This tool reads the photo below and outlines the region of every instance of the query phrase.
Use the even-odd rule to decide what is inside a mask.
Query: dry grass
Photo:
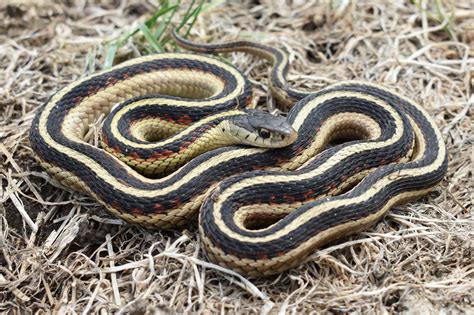
[[[16,313],[34,312],[103,313],[115,311],[139,314],[146,311],[153,314],[203,311],[236,313],[263,312],[279,313],[321,312],[344,313],[349,312],[474,313],[473,162],[474,13],[471,1],[419,1],[418,5],[399,1],[393,2],[307,1],[253,1],[224,4],[201,14],[190,36],[201,41],[217,41],[239,37],[262,41],[286,48],[291,57],[290,79],[295,86],[316,90],[333,82],[355,78],[384,83],[421,103],[437,121],[448,145],[450,162],[449,173],[434,193],[417,202],[396,208],[380,223],[366,231],[316,253],[310,263],[272,279],[246,279],[204,261],[195,225],[184,231],[156,233],[131,227],[111,218],[90,199],[57,186],[36,164],[26,136],[34,113],[53,92],[87,73],[100,69],[105,57],[107,42],[147,18],[156,8],[155,1],[87,1],[71,0],[59,5],[51,0],[3,0],[0,5],[0,162],[0,311]],[[256,96],[262,104],[266,99],[265,85],[268,65],[243,54],[234,54],[228,58],[252,77]],[[118,59],[130,58],[138,54],[136,41],[130,41],[119,51]]]

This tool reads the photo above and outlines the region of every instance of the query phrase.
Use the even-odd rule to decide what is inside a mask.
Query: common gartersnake
[[[112,213],[125,220],[145,227],[173,228],[192,220],[200,209],[199,228],[201,240],[210,259],[244,274],[259,276],[281,272],[301,263],[314,250],[327,242],[356,232],[376,222],[394,205],[423,195],[442,179],[447,169],[447,156],[442,137],[429,115],[416,103],[380,85],[350,81],[332,85],[314,94],[291,90],[285,81],[288,64],[285,54],[278,49],[251,42],[237,42],[215,45],[202,45],[175,38],[181,46],[203,53],[243,51],[262,56],[274,63],[269,81],[272,93],[279,103],[291,108],[285,121],[296,130],[297,135],[289,129],[282,118],[268,126],[268,113],[257,119],[245,117],[251,98],[251,87],[247,79],[231,65],[205,55],[168,53],[139,57],[72,83],[52,96],[36,115],[31,128],[30,142],[42,166],[59,182],[90,195]],[[115,104],[125,102],[114,109],[115,116],[106,119],[102,141],[106,151],[87,143],[84,138],[93,123],[102,115],[107,115]],[[278,149],[255,148],[246,146],[217,147],[231,143],[223,134],[226,128],[240,138],[242,130],[248,130],[244,144],[261,143],[273,138],[273,146],[288,146]],[[246,122],[245,126],[230,125],[225,116],[238,116]],[[157,174],[169,174],[164,177],[155,179]],[[122,157],[122,162],[110,153]]]

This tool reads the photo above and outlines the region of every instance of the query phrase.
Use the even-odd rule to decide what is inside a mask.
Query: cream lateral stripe
[[[281,56],[282,60],[277,66],[277,78],[282,85],[286,82],[286,81],[283,74],[285,66],[289,65],[289,61],[287,56],[281,49],[277,48],[275,48],[279,53]],[[268,51],[264,49],[257,47],[248,46],[248,49],[250,53],[257,51],[259,51],[264,58],[270,61],[274,64],[277,62],[276,56]]]
[[[311,144],[302,155],[296,157],[281,165],[280,168],[286,170],[294,170],[307,164],[317,158],[317,153],[321,152],[331,139],[331,135],[338,131],[337,126],[340,126],[341,124],[358,121],[359,126],[368,132],[371,139],[375,139],[381,136],[381,128],[378,122],[377,122],[370,117],[364,114],[343,112],[329,117],[321,126],[316,137]]]
[[[153,72],[140,74],[119,82],[108,88],[105,88],[90,96],[85,98],[76,106],[70,110],[68,114],[64,117],[64,122],[62,126],[62,132],[70,137],[77,138],[81,138],[86,131],[85,128],[101,115],[108,113],[115,104],[120,103],[132,97],[159,92],[159,87],[164,85],[169,81],[170,73],[178,73],[175,71],[166,71],[158,70]],[[167,99],[166,103],[170,105],[187,107],[211,106],[229,101],[238,97],[242,90],[244,85],[243,77],[234,69],[233,75],[237,78],[237,84],[236,89],[224,97],[201,103],[188,100],[171,99]],[[149,104],[151,101],[149,98],[133,103],[132,108]],[[202,73],[188,71],[193,75],[189,75],[195,82],[199,81]],[[136,86],[136,89],[130,89],[130,85]],[[192,80],[186,83],[191,84]]]
[[[443,152],[445,152],[442,156],[443,158],[446,152],[445,143],[439,130],[435,124],[433,120],[427,111],[421,106],[415,102],[403,95],[389,89],[384,86],[368,82],[364,82],[355,80],[347,81],[342,83],[338,83],[331,86],[332,87],[336,87],[352,85],[352,84],[364,86],[369,86],[374,88],[379,89],[387,93],[395,95],[409,104],[414,108],[419,111],[429,124],[436,136],[438,145]],[[422,133],[418,126],[417,126],[415,131],[418,131],[418,135],[421,135]],[[411,118],[412,125],[416,125]],[[406,116],[409,117],[409,115]]]
[[[390,178],[390,174],[380,180],[371,187],[363,194],[357,197],[333,202],[328,202],[307,211],[299,217],[298,223],[296,220],[287,225],[283,230],[279,230],[275,234],[264,237],[253,236],[249,237],[236,233],[229,229],[224,223],[222,219],[222,200],[228,199],[232,194],[241,189],[257,184],[265,183],[286,182],[292,181],[298,179],[306,179],[320,174],[331,167],[336,163],[346,157],[342,152],[356,146],[350,146],[342,150],[337,154],[317,168],[311,172],[297,176],[288,174],[284,177],[270,176],[256,177],[240,182],[236,185],[231,186],[222,192],[215,204],[213,214],[215,222],[223,232],[230,237],[242,241],[253,243],[265,242],[277,239],[296,229],[300,224],[299,222],[305,222],[311,218],[329,210],[336,206],[340,207],[350,204],[354,204],[366,200],[374,195],[379,190],[391,182]],[[436,162],[421,168],[404,170],[397,172],[397,177],[404,176],[416,176],[431,172],[441,167],[446,148],[441,144],[439,149]],[[371,146],[365,145],[360,149],[375,149],[375,148],[389,145],[399,139],[401,134],[397,127],[396,135],[391,139],[386,142],[375,144]],[[399,121],[397,125],[402,123],[397,113],[396,116]],[[354,152],[359,152],[359,150],[354,150]]]
[[[267,242],[273,240],[283,237],[297,228],[302,224],[299,222],[305,222],[311,218],[319,215],[330,210],[335,207],[340,207],[361,202],[373,197],[376,193],[388,184],[394,181],[390,179],[393,173],[390,173],[372,186],[363,194],[357,197],[334,201],[329,201],[307,211],[289,224],[274,234],[264,237],[253,236],[249,237],[235,233],[226,227],[220,216],[220,205],[216,206],[214,213],[215,218],[218,211],[219,222],[216,219],[216,223],[223,232],[227,235],[238,240],[253,243]],[[437,158],[435,162],[427,166],[415,169],[408,169],[397,171],[397,178],[406,176],[409,177],[418,176],[430,173],[441,167],[445,151],[444,146],[440,146]]]
[[[288,214],[304,204],[322,199],[330,196],[334,196],[338,194],[341,188],[337,188],[325,194],[319,195],[313,200],[304,201],[300,202],[277,204],[272,204],[271,206],[268,204],[252,204],[241,207],[233,213],[233,220],[237,227],[246,230],[246,228],[243,223],[242,218],[247,216],[251,216],[254,214],[260,214],[264,213],[267,215],[272,216],[282,214]],[[362,172],[348,178],[345,183],[352,183],[357,182],[363,179],[366,175],[370,173],[370,169]],[[257,230],[261,232],[272,228],[273,224],[267,227]]]
[[[393,107],[379,99],[372,96],[356,92],[346,91],[338,91],[336,92],[329,92],[314,99],[310,101],[300,110],[295,118],[292,126],[296,131],[300,131],[299,130],[306,119],[312,110],[313,110],[318,106],[330,100],[341,98],[355,98],[365,100],[373,103],[383,108],[389,112],[395,117],[399,117],[398,113],[393,109]]]
[[[396,96],[405,101],[422,113],[422,117],[423,115],[429,123],[431,127],[436,134],[438,140],[443,140],[440,132],[431,118],[428,112],[421,106],[405,96],[382,85],[375,84],[375,83],[359,81],[355,80],[349,80],[351,81],[346,81],[338,83],[331,85],[331,88],[337,88],[343,86],[358,85],[365,86],[369,86],[374,88],[379,89],[387,93],[392,94]],[[444,146],[444,140],[439,143],[440,146]]]
[[[280,84],[284,85],[286,81],[283,74],[284,73],[284,69],[289,63],[288,57],[282,50],[278,48],[273,48],[278,51],[281,56],[282,60],[277,66],[277,78],[280,83]],[[276,55],[262,48],[257,47],[253,46],[242,46],[242,49],[246,49],[248,53],[254,53],[259,50],[261,56],[274,64],[277,62]],[[305,92],[294,89],[291,90],[300,93],[305,93]],[[191,45],[190,49],[193,50],[193,48]]]
[[[48,103],[48,105],[54,106],[54,104],[75,87],[80,85],[84,82],[94,77],[97,77],[103,74],[120,69],[137,64],[156,60],[167,59],[190,59],[204,62],[215,65],[219,67],[224,68],[228,71],[232,73],[237,73],[239,78],[242,78],[242,75],[234,68],[213,58],[205,56],[200,55],[196,55],[171,53],[163,53],[161,54],[149,55],[136,58],[126,61],[115,66],[109,69],[101,71],[89,76],[83,78],[76,81],[74,85],[67,86],[54,95]]]
[[[432,189],[425,189],[421,190],[405,192],[399,194],[389,200],[386,205],[376,212],[368,216],[362,217],[360,219],[342,224],[339,224],[333,227],[320,232],[315,235],[295,248],[284,254],[285,260],[290,260],[295,257],[299,257],[303,253],[320,245],[330,239],[334,234],[338,233],[342,230],[349,230],[354,231],[355,228],[359,228],[376,221],[393,206],[405,200],[411,199],[428,193]],[[220,256],[225,257],[225,261],[239,261],[239,268],[242,268],[246,271],[252,271],[255,261],[251,259],[239,257],[224,253],[219,247],[213,247],[212,252],[218,252]],[[272,266],[281,264],[283,257],[276,256],[276,257],[269,259],[265,259],[259,262],[258,266],[265,266],[270,273],[273,273]],[[201,232],[200,234],[205,244],[213,244],[205,236],[205,234]],[[245,264],[250,267],[247,269],[245,268]],[[257,271],[255,274],[263,274]]]
[[[413,129],[415,136],[415,142],[412,155],[412,159],[413,161],[421,159],[423,154],[426,150],[426,143],[423,141],[419,141],[424,138],[423,137],[422,131],[420,129],[418,125],[414,122],[412,118],[408,116],[409,121]]]
[[[54,95],[48,103],[41,114],[40,121],[43,124],[48,116],[49,116],[52,109],[60,99],[75,87],[92,78],[97,77],[112,70],[115,70],[149,61],[174,58],[179,59],[189,59],[208,63],[223,68],[235,77],[237,81],[237,88],[231,93],[223,98],[210,101],[205,104],[210,105],[214,105],[237,97],[244,87],[244,80],[241,74],[234,68],[217,60],[205,56],[195,55],[185,55],[179,54],[165,53],[163,54],[146,56],[130,60],[122,63],[116,66],[111,69],[102,71],[96,74],[80,79],[73,85],[67,86]],[[72,117],[72,125],[78,123],[76,116],[70,114],[75,113],[80,106],[76,106],[65,118],[63,125],[66,125],[67,117]],[[96,112],[94,117],[90,119],[89,123],[92,123],[100,114],[100,112]],[[139,78],[141,77],[146,78],[150,73],[133,76]],[[103,93],[101,99],[107,100],[107,96],[111,95],[108,93]],[[183,106],[195,106],[193,105],[187,105],[191,102],[183,101]],[[142,100],[136,104],[146,104],[148,100]],[[110,108],[120,100],[116,100],[113,104],[109,104]],[[127,99],[130,95],[126,95],[123,99]],[[98,93],[109,90],[106,88]],[[118,84],[122,83],[129,80],[124,80]],[[123,94],[124,92],[119,93]]]
[[[219,204],[215,208],[214,215],[216,218],[216,213],[219,212],[218,219],[216,223],[223,232],[229,237],[236,239],[241,242],[258,243],[263,243],[284,237],[289,233],[295,231],[301,224],[301,222],[306,222],[311,219],[336,207],[341,207],[362,202],[369,199],[391,182],[394,182],[390,178],[393,174],[392,172],[378,181],[363,194],[356,197],[333,201],[328,201],[310,209],[298,217],[298,220],[294,220],[287,225],[282,229],[275,232],[274,234],[263,237],[259,237],[256,235],[249,237],[236,233],[229,229],[224,223],[220,215],[221,209]],[[435,162],[427,166],[415,169],[407,169],[396,172],[398,178],[406,176],[409,177],[418,176],[432,172],[441,167],[444,155],[444,150],[441,149]],[[258,234],[258,230],[253,233]],[[246,231],[252,232],[250,229]]]
[[[389,178],[394,174],[391,173],[378,181],[363,194],[354,198],[349,198],[344,200],[330,201],[313,208],[306,212],[298,218],[298,222],[305,222],[311,218],[325,212],[329,211],[336,206],[340,207],[364,201],[374,196],[377,192],[388,184],[394,181]],[[221,216],[221,204],[217,201],[213,215],[216,223],[225,234],[237,240],[252,243],[266,242],[280,238],[295,230],[300,224],[295,221],[292,222],[283,229],[276,232],[275,234],[264,237],[253,236],[249,237],[235,233],[226,227]],[[403,177],[418,176],[430,173],[441,167],[446,153],[446,149],[442,140],[443,139],[438,138],[439,148],[437,157],[434,163],[415,169],[408,169],[397,171],[397,178]],[[227,199],[230,194],[225,191],[222,195],[227,194],[223,199]],[[422,143],[422,148],[426,148],[426,144],[423,142],[419,142]],[[422,132],[417,128],[417,133]],[[399,194],[393,199],[398,198]],[[240,190],[245,187],[239,187]],[[423,190],[424,191],[428,191],[431,189]],[[238,190],[237,188],[232,193]],[[420,154],[424,152],[419,152]]]
[[[217,52],[230,52],[238,50],[252,54],[256,54],[273,63],[274,65],[277,61],[277,56],[273,53],[269,52],[269,50],[257,46],[247,45],[239,45],[238,47],[226,48],[221,47],[214,50]],[[286,81],[283,74],[284,73],[284,69],[289,63],[288,56],[282,50],[278,48],[274,48],[280,55],[282,59],[280,63],[278,63],[277,68],[277,79],[283,86]],[[186,48],[193,51],[201,51],[206,50],[195,46],[186,44],[185,42],[181,42],[181,45]],[[293,89],[291,90],[303,94],[306,92]]]
[[[282,61],[278,66],[278,72],[277,70],[278,79],[282,85],[284,85],[284,81],[285,83],[286,81],[283,74],[285,66],[287,66],[289,63],[288,56],[283,52],[279,49],[277,49],[280,53],[282,57]]]
[[[149,143],[137,143],[126,138],[118,131],[118,127],[119,113],[113,117],[111,124],[111,131],[114,136],[116,140],[128,146],[136,148],[148,149],[152,149],[157,147],[166,145],[172,142],[178,141],[179,139],[184,137],[194,131],[200,128],[210,122],[218,118],[231,116],[236,115],[243,112],[238,110],[230,111],[224,112],[207,117],[195,123],[190,127],[179,133],[173,136],[157,142]]]

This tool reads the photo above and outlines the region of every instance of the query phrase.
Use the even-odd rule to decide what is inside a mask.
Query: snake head
[[[230,130],[233,137],[238,143],[252,146],[268,148],[279,148],[287,146],[293,143],[297,137],[297,133],[284,117],[271,115],[270,113],[254,110],[245,110],[244,114],[232,117],[230,121]]]

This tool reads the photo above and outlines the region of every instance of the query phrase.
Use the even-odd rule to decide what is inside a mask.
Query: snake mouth
[[[295,142],[298,136],[298,134],[295,130],[291,130],[291,131],[284,133],[274,133],[274,134],[270,139],[271,144],[273,148],[281,148],[290,145]]]
[[[249,130],[234,125],[231,129],[232,137],[236,143],[255,147],[266,148],[282,148],[290,145],[297,140],[298,133],[294,130],[289,130],[284,132],[274,131],[266,129],[261,129],[249,131]]]

